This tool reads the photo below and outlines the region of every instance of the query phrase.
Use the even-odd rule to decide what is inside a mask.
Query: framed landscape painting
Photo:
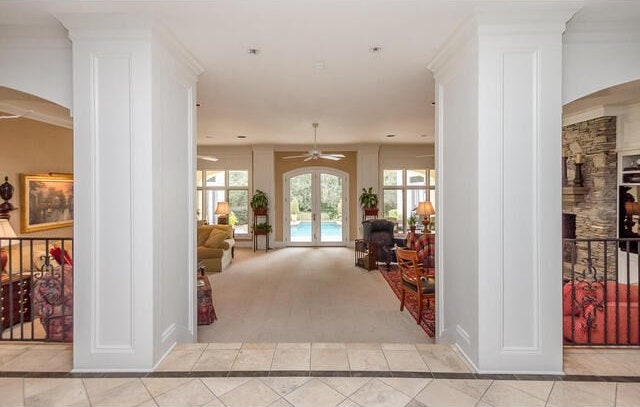
[[[41,175],[32,175],[22,174],[22,183],[21,212],[22,213],[21,232],[26,233],[73,226],[73,176],[69,174]]]

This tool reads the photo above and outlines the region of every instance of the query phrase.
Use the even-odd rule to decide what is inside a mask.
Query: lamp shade
[[[429,216],[435,214],[435,211],[430,201],[422,201],[424,202],[419,202],[416,212],[418,215],[423,216]]]
[[[229,214],[229,207],[228,203],[223,201],[224,202],[218,202],[217,205],[215,212],[216,215],[225,215]]]
[[[640,203],[636,202],[625,202],[624,207],[625,207],[625,211],[628,216],[633,215],[640,215]]]
[[[14,231],[9,222],[9,220],[5,219],[0,219],[0,238],[4,237],[9,238],[16,238],[17,236]]]

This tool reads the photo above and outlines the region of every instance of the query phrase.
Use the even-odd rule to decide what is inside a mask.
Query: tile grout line
[[[202,378],[197,377],[199,378],[193,378],[195,379],[212,395],[215,400],[219,401],[222,405],[226,407],[226,405],[204,382],[203,383]],[[159,407],[161,405],[156,401],[156,403]],[[210,404],[210,401],[209,403],[206,404]]]
[[[153,402],[158,406],[160,405],[153,395],[144,382],[141,378],[138,378],[138,379]],[[170,390],[164,393],[158,395],[160,396],[163,394],[165,394],[173,389]]]
[[[237,351],[233,361],[230,366],[226,377],[230,377],[229,376],[233,370],[233,368],[241,351],[242,351],[242,347],[244,343],[241,343],[240,347]]]
[[[489,390],[493,385],[495,381],[496,380],[492,380],[490,384],[489,385],[482,394],[477,401],[474,406],[477,407]],[[489,404],[488,402],[487,404]]]
[[[553,380],[551,389],[550,391],[545,402],[545,407],[549,404],[549,401],[554,390],[556,382],[554,381]]]
[[[616,407],[617,405],[618,386],[620,384],[616,383],[615,382],[614,396],[614,400],[613,407]]]
[[[86,389],[85,379],[83,378],[84,379],[80,379],[80,381],[82,385],[82,387],[86,395],[87,401],[89,402],[89,406],[93,406],[94,404],[91,400],[91,398],[89,394],[87,387]]]

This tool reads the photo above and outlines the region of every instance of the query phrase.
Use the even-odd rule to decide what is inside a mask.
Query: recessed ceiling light
[[[393,138],[397,136],[394,134],[389,134],[384,137],[390,138]]]
[[[319,61],[315,61],[313,67],[318,70],[323,70],[326,68],[326,64],[325,61],[321,60],[317,60]]]
[[[375,54],[376,53],[380,53],[382,51],[382,47],[380,46],[374,46],[369,49],[370,52]]]
[[[248,137],[245,135],[238,135],[237,138],[240,139],[245,139]]]
[[[249,48],[248,50],[248,54],[254,55],[258,55],[260,52],[260,50],[256,48]]]

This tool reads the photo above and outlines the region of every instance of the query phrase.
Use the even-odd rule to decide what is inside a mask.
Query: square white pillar
[[[440,341],[456,343],[480,372],[519,372],[562,373],[561,240],[561,198],[560,169],[561,143],[562,35],[564,24],[576,10],[575,6],[541,7],[529,4],[507,13],[483,9],[458,32],[430,66],[436,79],[437,109],[437,154],[439,177],[438,246]]]
[[[75,175],[74,274],[74,371],[149,371],[179,341],[193,341],[196,335],[194,299],[195,293],[195,222],[193,198],[195,187],[195,85],[200,69],[167,33],[135,18],[123,16],[69,15],[62,18],[73,44],[74,170]]]

